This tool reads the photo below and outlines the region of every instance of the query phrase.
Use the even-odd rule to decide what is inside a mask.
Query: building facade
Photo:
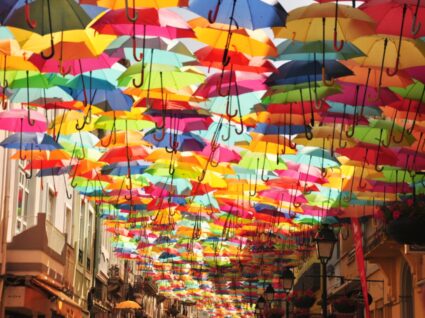
[[[389,238],[385,233],[384,225],[371,219],[362,221],[363,242],[362,240],[365,260],[365,267],[369,297],[371,318],[420,318],[425,317],[425,247],[417,246],[401,245]],[[327,280],[328,312],[342,318],[362,318],[366,316],[364,307],[362,303],[361,286],[356,258],[354,236],[350,227],[344,227],[341,231],[332,257],[327,266]],[[320,264],[317,259],[316,251],[312,250],[305,255],[304,261],[300,267],[296,269],[296,289],[311,289],[315,294],[317,300],[315,305],[311,309],[311,317],[320,317],[321,309],[321,293]],[[342,296],[354,294],[358,295],[359,303],[355,314],[337,314],[333,308],[332,302]]]

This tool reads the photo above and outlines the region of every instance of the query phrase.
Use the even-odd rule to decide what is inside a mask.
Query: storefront
[[[59,290],[50,286],[42,281],[35,279],[31,279],[28,283],[23,286],[7,286],[5,293],[5,304],[6,318],[29,317],[62,318],[83,318],[82,310],[78,304],[65,294]]]

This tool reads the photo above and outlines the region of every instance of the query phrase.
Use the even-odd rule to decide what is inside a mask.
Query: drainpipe
[[[3,159],[3,170],[6,174],[3,180],[3,190],[4,194],[3,205],[3,220],[0,239],[1,239],[1,247],[2,255],[0,273],[0,317],[4,317],[5,315],[4,299],[5,285],[6,264],[7,242],[7,235],[9,215],[10,214],[9,207],[10,195],[11,197],[10,188],[11,168],[10,166],[9,151],[5,149]]]
[[[92,281],[91,288],[90,290],[95,288],[96,286],[96,278],[98,267],[98,255],[100,255],[100,250],[98,251],[99,247],[99,243],[98,235],[100,235],[99,230],[98,232],[99,227],[98,224],[101,220],[97,217],[98,211],[98,205],[95,205],[94,225],[93,242],[93,251],[92,258],[93,262],[92,269]],[[91,311],[94,309],[92,307],[90,310],[90,317],[95,317],[95,314],[92,315]],[[94,300],[94,291],[92,295],[92,296]],[[103,305],[103,299],[101,299],[102,303]]]

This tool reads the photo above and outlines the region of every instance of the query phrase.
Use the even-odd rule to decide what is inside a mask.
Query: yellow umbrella
[[[199,18],[188,22],[192,27],[198,40],[215,48],[222,49],[228,48],[231,51],[235,51],[247,54],[251,56],[277,56],[277,50],[273,43],[266,35],[263,31],[259,30],[254,31],[243,29],[232,30],[232,34],[229,45],[228,40],[228,26],[224,29],[217,24],[214,24],[213,27],[204,25],[206,20],[207,19]]]
[[[27,61],[22,57],[18,56],[11,56],[3,54],[0,54],[0,69],[1,71],[14,70],[23,70],[34,71],[38,71],[37,67],[32,64],[31,62]]]
[[[188,0],[135,0],[133,2],[135,8],[156,8],[156,9],[168,7],[187,6],[188,4]],[[108,8],[116,10],[117,9],[123,9],[127,7],[128,0],[97,0],[96,2],[97,6]],[[83,4],[85,3],[92,4],[93,2],[92,0],[88,1],[89,0],[84,0],[79,2]]]
[[[352,60],[362,66],[373,67],[377,67],[394,68],[398,61],[398,69],[402,69],[425,65],[425,43],[420,40],[411,39],[407,38],[403,38],[401,42],[401,49],[398,55],[399,43],[399,36],[383,35],[372,35],[361,37],[353,41],[353,44],[366,54],[364,57],[355,58]]]
[[[336,3],[323,3],[321,4],[313,4],[298,8],[290,12],[287,20],[286,27],[277,27],[273,28],[274,36],[280,38],[287,38],[300,41],[312,41],[323,40],[323,28],[325,28],[325,40],[334,40],[335,15]],[[336,33],[339,40],[350,41],[358,37],[374,33],[375,29],[375,22],[366,14],[360,10],[344,5],[338,5],[338,12]]]
[[[140,309],[142,308],[137,302],[129,300],[128,300],[118,303],[115,307],[115,308],[120,309]]]
[[[58,132],[64,135],[72,134],[77,132],[80,130],[87,131],[91,131],[95,129],[94,124],[96,120],[93,114],[90,122],[83,112],[75,111],[72,110],[64,113],[64,114],[58,116],[52,121],[48,131],[49,133],[53,133],[53,131]],[[84,120],[86,123],[82,129],[78,129],[83,126]]]
[[[87,28],[85,29],[64,31],[62,32],[56,32],[52,34],[53,38],[54,44],[61,42],[68,42],[74,45],[74,50],[67,50],[68,55],[74,53],[76,58],[81,58],[81,50],[75,48],[78,43],[83,43],[86,51],[91,53],[93,57],[100,55],[116,37],[115,35],[106,35],[97,33],[94,29]],[[20,45],[22,50],[29,50],[35,53],[39,53],[44,50],[50,50],[51,42],[51,35],[49,34],[43,35],[23,29],[10,27],[9,29],[13,34]],[[55,52],[57,56],[61,52]],[[67,59],[71,59],[70,55]]]

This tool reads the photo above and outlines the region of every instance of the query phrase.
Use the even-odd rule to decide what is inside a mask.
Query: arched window
[[[405,317],[414,318],[414,314],[413,291],[413,287],[412,276],[409,265],[406,263],[402,266],[401,275],[401,291],[400,295],[401,307],[401,317]]]

